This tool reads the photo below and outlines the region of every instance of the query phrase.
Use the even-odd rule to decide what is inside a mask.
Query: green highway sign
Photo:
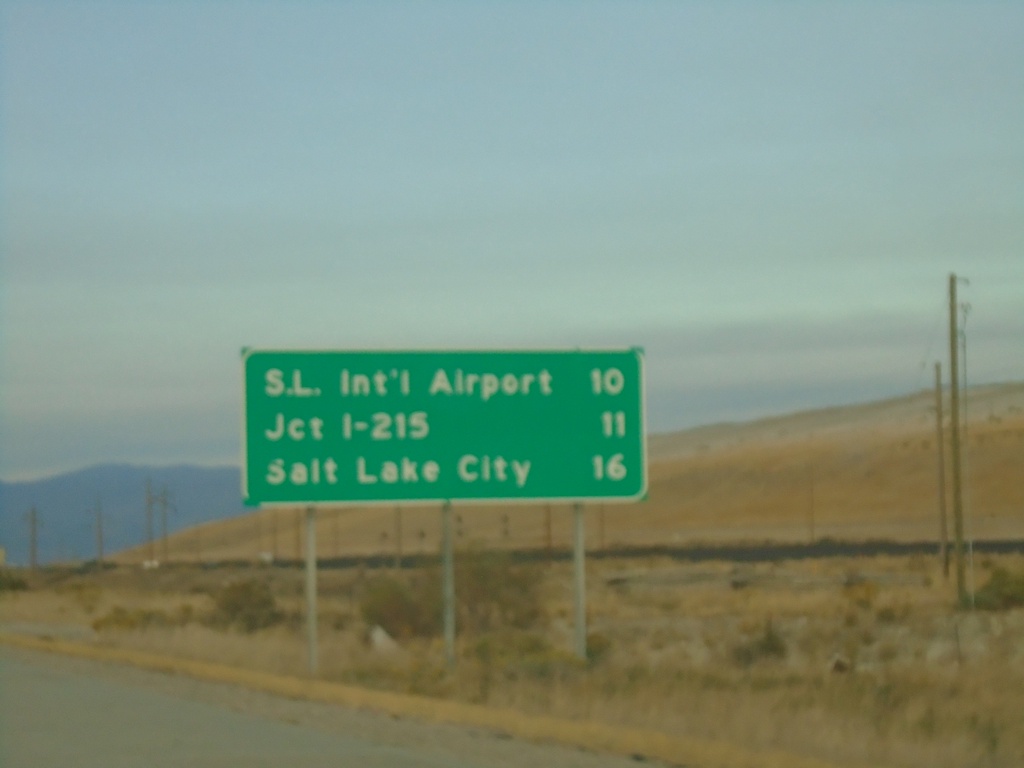
[[[636,500],[646,493],[647,477],[642,350],[502,351],[286,351],[245,349],[242,354],[244,371],[242,491],[247,504],[481,501],[549,501]]]

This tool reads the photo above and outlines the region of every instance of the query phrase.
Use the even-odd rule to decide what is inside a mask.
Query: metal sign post
[[[306,530],[305,580],[306,614],[308,645],[308,667],[310,677],[316,678],[318,671],[317,622],[317,585],[316,570],[317,566],[316,549],[315,508],[311,506],[306,508],[305,524]]]
[[[577,656],[586,657],[584,501],[629,501],[645,497],[647,471],[642,350],[635,348],[608,350],[477,351],[323,351],[243,350],[242,496],[249,505],[304,505],[441,503],[445,651],[448,664],[455,662],[455,624],[452,502],[557,502],[575,504],[574,569]],[[316,563],[314,506],[306,509],[306,584],[311,675],[316,675]],[[396,547],[400,547],[400,529],[396,528]]]
[[[573,540],[574,626],[574,651],[577,657],[583,661],[587,659],[586,595],[585,582],[585,527],[584,510],[582,504],[575,504],[573,510]]]
[[[456,616],[455,605],[454,550],[452,524],[452,509],[450,503],[445,502],[442,508],[442,567],[443,627],[446,663],[450,667],[454,667],[456,658],[455,651]]]

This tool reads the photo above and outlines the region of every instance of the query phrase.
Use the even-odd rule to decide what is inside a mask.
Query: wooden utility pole
[[[167,523],[167,511],[169,503],[169,493],[165,485],[159,494],[153,494],[151,479],[147,478],[145,492],[146,519],[147,555],[149,561],[155,561],[154,512],[154,504],[159,502],[161,513],[161,546],[162,556],[165,562],[168,558]]]
[[[161,545],[162,559],[165,563],[169,561],[167,521],[167,515],[169,503],[169,492],[165,485],[158,496],[158,500],[161,508]]]
[[[937,444],[938,450],[938,497],[939,519],[939,553],[942,564],[944,578],[948,582],[950,561],[949,554],[946,503],[945,455],[944,444],[941,363],[935,362],[935,401]]]
[[[153,504],[154,498],[152,492],[152,487],[151,480],[147,478],[145,492],[146,522],[147,552],[147,559],[151,561],[155,560],[153,526]]]
[[[202,563],[203,559],[202,546],[202,523],[194,527],[195,562],[198,564]]]
[[[951,458],[955,552],[956,579],[958,599],[962,605],[966,605],[967,599],[964,554],[964,541],[960,438],[959,407],[959,383],[957,301],[956,294],[957,276],[951,272],[949,280],[950,369],[951,399],[950,403],[951,415]]]
[[[101,504],[101,499],[97,496],[95,515],[96,543],[97,549],[97,565],[102,569],[104,562],[104,546],[103,523]]]
[[[546,549],[549,554],[552,552],[553,546],[552,523],[551,504],[545,504],[545,519],[546,541]]]
[[[30,560],[29,564],[32,571],[36,571],[38,564],[38,513],[34,504],[30,509],[28,517],[30,532]]]

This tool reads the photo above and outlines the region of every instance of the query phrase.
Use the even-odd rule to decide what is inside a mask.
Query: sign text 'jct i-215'
[[[647,485],[642,350],[502,351],[285,351],[244,349],[243,495],[247,503],[349,503],[477,500],[482,501],[541,501],[628,500],[643,497]]]

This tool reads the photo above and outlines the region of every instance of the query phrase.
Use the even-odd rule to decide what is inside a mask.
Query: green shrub
[[[277,606],[276,601],[269,586],[265,581],[250,579],[230,583],[213,595],[215,606],[213,623],[232,627],[248,633],[277,624],[283,620],[284,616]]]
[[[596,633],[589,633],[587,637],[587,659],[590,664],[596,664],[610,652],[612,645],[611,641],[605,634]]]
[[[6,592],[23,591],[28,590],[28,583],[23,577],[6,569],[0,569],[0,593]]]
[[[1024,573],[1013,573],[1002,567],[996,567],[992,572],[988,582],[975,593],[975,607],[984,610],[1006,610],[1016,607],[1024,606]]]
[[[461,631],[478,634],[511,629],[523,630],[533,627],[542,615],[540,593],[542,574],[540,569],[514,565],[505,554],[471,549],[457,553],[455,563],[455,586],[457,625]],[[413,578],[400,579],[390,575],[377,576],[368,583],[360,604],[360,612],[367,624],[380,626],[397,639],[419,636],[432,636],[440,633],[442,626],[442,574],[439,568],[429,568]]]
[[[849,574],[845,579],[843,591],[845,596],[852,604],[866,610],[871,608],[878,594],[879,589],[877,584],[862,577],[858,574]]]
[[[441,623],[440,584],[437,579],[423,579],[411,585],[392,576],[379,576],[369,582],[360,604],[361,615],[367,624],[380,626],[394,638],[403,639],[415,636],[429,636],[439,633]]]
[[[472,654],[477,660],[481,676],[481,698],[485,700],[490,680],[497,676],[509,681],[516,680],[547,681],[561,675],[569,675],[580,671],[584,665],[574,656],[566,650],[553,647],[548,640],[540,634],[523,630],[507,629],[498,632],[481,635],[472,647]]]
[[[456,592],[460,623],[467,630],[480,633],[501,629],[529,629],[542,617],[540,591],[542,574],[539,568],[513,564],[506,553],[470,549],[458,554],[455,566]]]
[[[557,669],[578,663],[564,652],[553,649],[545,638],[540,635],[520,630],[506,630],[501,632],[484,634],[477,639],[471,650],[477,662],[478,684],[477,702],[487,702],[495,679],[513,680],[520,679],[548,679],[557,674]]]
[[[749,641],[736,646],[732,650],[733,659],[739,666],[748,667],[761,659],[780,659],[785,657],[787,650],[784,640],[775,629],[770,619],[765,625],[763,633],[759,636]]]

